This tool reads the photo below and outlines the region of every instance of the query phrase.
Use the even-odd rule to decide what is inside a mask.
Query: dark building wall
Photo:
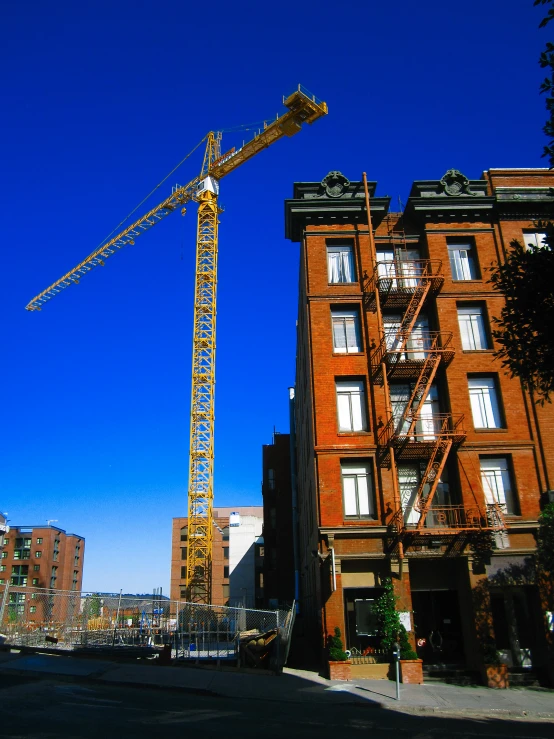
[[[262,454],[263,482],[262,489],[264,516],[263,536],[264,540],[264,557],[263,566],[265,603],[274,607],[278,604],[292,603],[295,597],[294,578],[293,513],[291,478],[290,435],[275,433],[271,445],[263,445]]]

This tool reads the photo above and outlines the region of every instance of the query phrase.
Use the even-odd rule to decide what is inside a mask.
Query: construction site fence
[[[160,651],[176,660],[245,663],[254,666],[261,664],[279,672],[288,657],[296,607],[267,610],[202,604],[170,600],[158,593],[148,597],[96,592],[69,591],[0,584],[0,642],[8,646],[65,651],[98,652],[114,650],[122,653],[137,654]],[[258,664],[252,664],[253,655],[259,655]]]

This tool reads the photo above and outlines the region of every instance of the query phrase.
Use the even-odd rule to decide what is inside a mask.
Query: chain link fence
[[[0,587],[0,642],[8,646],[88,653],[117,653],[124,656],[163,656],[164,660],[229,662],[248,667],[266,667],[279,673],[286,662],[290,645],[295,609],[261,610],[172,601],[156,592],[148,597],[48,589],[8,585]]]

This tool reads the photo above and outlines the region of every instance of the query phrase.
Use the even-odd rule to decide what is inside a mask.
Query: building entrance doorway
[[[363,653],[369,647],[377,650],[380,645],[376,630],[376,619],[374,609],[375,603],[384,591],[383,588],[350,588],[344,590],[345,620],[346,627],[345,640],[345,647],[349,649],[355,648]]]
[[[509,587],[497,592],[491,591],[491,607],[496,647],[500,653],[502,661],[512,667],[529,668],[533,667],[533,653],[535,649],[535,641],[536,621],[531,588],[527,587]]]
[[[428,663],[443,663],[456,664],[464,662],[464,652],[458,596],[457,590],[417,590],[412,592],[413,613],[417,653],[419,657]]]

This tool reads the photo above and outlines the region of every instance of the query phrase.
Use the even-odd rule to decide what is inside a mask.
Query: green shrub
[[[384,583],[385,591],[375,604],[375,610],[377,617],[377,625],[380,642],[381,647],[389,652],[392,652],[397,641],[400,646],[400,659],[418,659],[417,655],[411,647],[406,629],[401,623],[399,614],[396,608],[397,597],[395,596],[391,579],[390,578]]]
[[[341,632],[339,627],[335,627],[334,632],[334,636],[328,636],[329,661],[344,661],[348,659],[349,655],[344,650],[343,643],[341,637]]]

